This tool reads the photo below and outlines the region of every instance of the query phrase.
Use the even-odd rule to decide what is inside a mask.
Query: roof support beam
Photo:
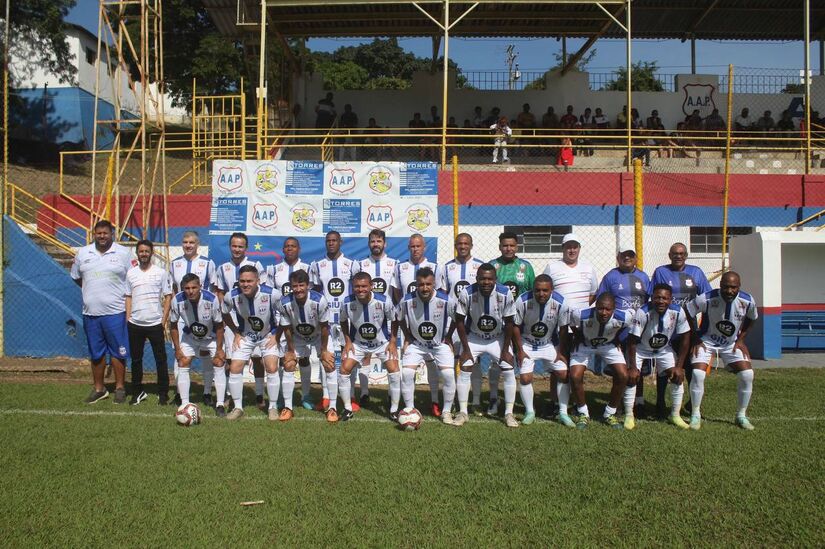
[[[604,35],[617,18],[623,14],[625,7],[623,6],[614,13],[616,14],[611,14],[611,19],[607,20],[598,32],[589,38],[581,48],[569,58],[562,68],[561,73],[563,75],[567,73],[584,55],[596,42],[600,37]],[[623,28],[625,26],[620,24]]]
[[[692,21],[686,33],[685,39],[692,35],[705,18],[715,9],[718,4],[720,0],[713,0],[694,21]]]

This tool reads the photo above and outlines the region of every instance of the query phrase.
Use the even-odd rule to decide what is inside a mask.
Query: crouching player
[[[547,275],[542,274],[536,277],[532,291],[525,292],[516,300],[513,336],[514,348],[517,354],[520,367],[519,390],[525,409],[525,415],[521,423],[529,425],[535,421],[533,379],[533,371],[536,362],[541,361],[546,370],[552,370],[552,375],[557,381],[557,392],[560,409],[559,421],[570,428],[576,426],[567,413],[570,392],[568,383],[567,366],[569,342],[569,333],[568,328],[570,312],[561,295],[553,291],[552,279]],[[559,348],[558,353],[551,340],[558,329],[559,333]]]
[[[189,404],[190,382],[190,366],[194,357],[210,357],[214,369],[214,377],[217,394],[216,413],[220,418],[225,416],[224,396],[226,391],[226,377],[223,365],[225,358],[223,342],[223,325],[221,309],[217,296],[205,290],[201,291],[201,281],[197,275],[190,273],[183,276],[180,283],[182,290],[173,299],[170,315],[170,333],[178,366],[177,389],[183,405]],[[212,386],[212,380],[205,378],[213,369],[204,367],[204,385]]]
[[[416,291],[407,293],[398,306],[398,321],[404,333],[403,355],[401,389],[406,411],[414,408],[415,377],[418,366],[424,361],[431,361],[435,363],[443,383],[443,392],[444,406],[441,417],[445,424],[455,424],[450,410],[455,397],[456,386],[453,370],[453,351],[449,344],[451,332],[449,298],[445,293],[436,290],[435,272],[429,267],[421,267],[416,274]],[[463,409],[466,413],[466,398]]]
[[[624,428],[615,415],[622,395],[625,413],[625,426],[630,429],[634,428],[633,407],[635,399],[635,385],[639,377],[639,371],[634,364],[627,366],[619,345],[617,337],[622,329],[630,327],[629,314],[624,311],[615,309],[615,297],[609,293],[601,293],[597,299],[594,307],[574,311],[571,317],[571,326],[574,331],[574,338],[570,360],[570,378],[574,390],[578,413],[577,428],[584,429],[588,426],[590,418],[584,392],[583,379],[585,369],[592,369],[597,357],[601,357],[612,372],[613,381],[608,403],[604,411],[603,420],[607,425],[617,429]]]
[[[484,263],[477,269],[476,282],[469,286],[461,293],[456,306],[455,320],[462,346],[462,353],[460,358],[461,370],[458,385],[458,392],[460,411],[455,420],[455,425],[463,425],[468,419],[468,402],[472,368],[476,360],[483,354],[487,354],[492,361],[499,363],[504,381],[505,413],[505,424],[509,427],[518,427],[519,424],[513,413],[516,393],[516,385],[513,356],[510,351],[513,334],[513,322],[515,314],[514,301],[509,287],[496,283],[496,269],[491,263]]]
[[[314,351],[319,359],[322,367],[327,374],[325,378],[329,397],[329,405],[325,412],[327,421],[333,424],[339,420],[336,409],[338,386],[339,381],[336,372],[329,325],[330,314],[327,301],[323,294],[309,289],[309,274],[303,270],[293,271],[289,278],[292,290],[291,294],[282,298],[279,307],[281,328],[285,339],[285,351],[283,359],[285,371],[285,381],[288,371],[293,372],[298,358],[308,359]],[[292,398],[291,392],[285,395],[285,407],[281,419],[285,421],[292,418],[291,402]],[[294,374],[291,379],[294,387]]]
[[[397,331],[394,308],[389,297],[372,291],[372,279],[369,273],[362,271],[354,275],[352,282],[353,294],[346,298],[340,312],[341,329],[345,342],[338,389],[344,408],[340,418],[342,422],[352,418],[350,373],[360,365],[366,367],[365,358],[371,355],[379,359],[388,373],[390,401],[390,419],[397,421],[401,387],[401,372],[399,371],[396,339]]]
[[[697,430],[701,428],[701,418],[700,407],[704,392],[704,383],[713,351],[717,352],[717,358],[736,373],[738,380],[736,425],[746,430],[754,429],[746,414],[752,392],[754,373],[751,367],[750,355],[745,342],[746,333],[757,318],[757,309],[754,299],[748,294],[740,290],[740,276],[731,270],[721,277],[719,290],[715,290],[699,295],[686,306],[693,320],[700,311],[702,315],[700,331],[701,337],[694,347],[692,355],[693,376],[690,383],[692,406],[690,424],[690,429]]]
[[[667,377],[672,406],[668,421],[679,428],[688,429],[688,424],[681,418],[680,413],[684,392],[683,383],[685,375],[684,366],[689,351],[690,339],[690,328],[685,311],[681,305],[672,303],[672,290],[669,284],[660,283],[653,286],[651,301],[636,310],[628,336],[628,361],[641,371],[643,359],[652,360],[655,364],[658,385],[664,385],[662,378]],[[672,346],[673,341],[678,341],[678,356]]]
[[[270,420],[277,419],[277,401],[280,388],[280,379],[278,373],[279,352],[276,333],[278,320],[276,306],[281,297],[280,292],[266,285],[259,285],[259,272],[255,265],[244,265],[239,269],[238,287],[232,289],[225,295],[222,309],[224,322],[234,336],[230,363],[229,388],[235,408],[226,416],[228,420],[237,420],[243,418],[243,369],[255,350],[260,350],[266,374],[265,379],[270,401],[268,415]],[[232,318],[233,311],[238,325]]]

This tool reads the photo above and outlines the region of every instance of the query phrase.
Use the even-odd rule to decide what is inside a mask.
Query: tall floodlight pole
[[[0,186],[0,203],[3,207],[2,218],[0,222],[0,357],[4,357],[4,331],[2,319],[4,308],[4,278],[5,256],[5,236],[6,194],[6,187],[8,183],[8,173],[9,151],[8,141],[9,121],[9,68],[10,46],[10,6],[11,0],[6,0],[5,11],[4,56],[3,97],[3,180]]]

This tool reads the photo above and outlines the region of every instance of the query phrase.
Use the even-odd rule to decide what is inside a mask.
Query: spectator
[[[542,117],[542,128],[549,130],[557,129],[560,124],[558,116],[556,115],[552,106],[549,106],[546,113]]]
[[[534,114],[530,112],[530,106],[528,103],[524,103],[522,112],[517,116],[516,122],[519,128],[528,129],[534,129],[536,126],[536,119]]]
[[[438,110],[437,106],[433,105],[430,109],[430,118],[429,123],[432,128],[436,126],[441,127],[442,123],[441,119],[438,115]]]
[[[593,156],[594,150],[592,146],[592,131],[596,126],[594,117],[589,106],[579,118],[579,124],[582,129],[582,137],[579,141],[580,148],[579,151],[586,156]]]
[[[421,117],[421,112],[416,112],[413,117],[414,118],[407,123],[411,134],[418,137],[418,142],[422,145],[419,149],[419,159],[426,159],[428,155],[428,148],[426,145],[430,144],[430,136],[427,135],[427,124]]]
[[[631,129],[639,129],[641,126],[641,121],[639,111],[635,108],[631,108]]]
[[[566,109],[566,114],[560,118],[560,123],[561,127],[566,129],[573,128],[578,121],[577,117],[573,113],[574,109],[572,105],[568,105]]]
[[[346,160],[348,155],[352,161],[357,161],[357,152],[353,135],[359,126],[359,122],[357,114],[353,112],[351,104],[345,104],[344,111],[341,115],[339,121],[339,126],[342,130],[343,138],[343,146],[337,147],[339,161]]]
[[[500,119],[500,109],[497,107],[493,107],[490,113],[485,120],[483,127],[489,127],[493,125],[497,124]]]
[[[561,139],[561,146],[558,150],[556,161],[556,166],[563,166],[566,172],[568,167],[573,166],[574,162],[574,154],[572,145],[573,145],[571,138],[566,136]]]
[[[780,120],[776,125],[776,130],[784,132],[792,131],[795,129],[792,117],[788,110],[783,110]]]
[[[656,142],[653,140],[652,135],[648,130],[640,129],[639,131],[640,139],[634,142],[637,144],[632,148],[631,153],[632,160],[633,159],[639,158],[643,160],[644,166],[650,167],[650,159],[651,147],[656,145]]]
[[[319,129],[327,129],[332,127],[337,116],[337,114],[333,100],[333,94],[329,91],[323,99],[319,100],[315,108],[316,118],[315,127]]]
[[[474,113],[472,121],[472,127],[479,128],[483,128],[485,119],[482,113],[482,107],[477,105],[474,109]]]
[[[767,138],[769,134],[775,127],[775,122],[771,115],[772,115],[771,110],[767,110],[763,112],[763,116],[758,119],[756,123],[756,128],[760,131],[763,138]]]
[[[507,150],[507,144],[508,140],[512,134],[512,131],[508,124],[507,117],[501,116],[496,124],[491,124],[490,129],[495,133],[494,141],[493,158],[492,162],[497,164],[499,148],[502,150],[502,162],[509,162]]]
[[[607,117],[603,113],[602,108],[596,107],[594,115],[594,121],[596,125],[596,132],[597,138],[593,140],[602,143],[610,143],[609,134],[610,125]]]
[[[695,131],[697,132],[703,129],[703,123],[702,118],[698,109],[694,109],[691,114],[686,117],[685,122],[685,126],[688,131]]]
[[[623,129],[627,127],[627,107],[626,104],[623,108],[621,113],[617,115],[616,124],[616,129]]]
[[[363,139],[363,143],[368,146],[365,151],[365,159],[372,160],[379,160],[382,158],[383,140],[380,134],[382,134],[383,130],[377,123],[376,118],[372,117],[368,121],[368,126],[365,128],[363,133],[367,135]]]
[[[703,126],[705,130],[711,132],[715,132],[726,131],[726,126],[725,121],[719,114],[719,109],[714,108],[709,116],[705,118]]]
[[[658,110],[654,109],[651,112],[651,116],[647,117],[645,128],[648,130],[657,130],[662,123],[661,119],[659,116]]]
[[[749,108],[743,108],[740,115],[735,118],[734,123],[734,130],[739,131],[745,131],[749,130],[753,128],[754,124],[749,114]]]

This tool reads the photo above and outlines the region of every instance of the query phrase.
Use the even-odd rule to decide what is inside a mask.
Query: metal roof
[[[799,0],[632,0],[632,37],[658,39],[681,39],[693,36],[697,39],[762,40],[803,40],[803,2]],[[314,37],[431,36],[442,34],[440,29],[409,0],[267,0],[268,26],[286,37]],[[595,0],[480,0],[477,6],[450,31],[451,36],[480,37],[559,37],[586,38],[598,35],[603,38],[625,38],[625,31],[613,22]],[[260,0],[201,0],[221,33],[231,36],[259,33]],[[825,1],[811,0],[811,39],[825,39]],[[418,0],[418,5],[438,20],[443,20],[444,1],[436,0]],[[624,23],[623,1],[601,0],[602,6]],[[454,19],[477,2],[450,1],[450,16]]]

